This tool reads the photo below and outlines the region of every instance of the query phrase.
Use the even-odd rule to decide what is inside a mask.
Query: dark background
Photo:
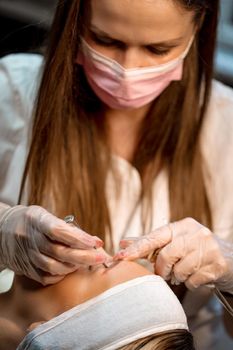
[[[10,53],[21,52],[40,52],[40,48],[45,39],[51,24],[57,1],[58,0],[0,0],[0,57]]]
[[[41,52],[41,47],[45,40],[50,27],[57,0],[0,0],[0,57],[10,53],[19,52]],[[217,78],[227,84],[233,86],[233,0],[221,0],[222,9],[221,12],[221,18],[219,26],[219,36],[216,54],[215,74]]]

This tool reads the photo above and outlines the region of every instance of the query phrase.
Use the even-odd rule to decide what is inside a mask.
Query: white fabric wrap
[[[177,298],[162,278],[154,275],[148,275],[125,282],[110,289],[96,297],[75,307],[68,311],[39,326],[27,335],[17,349],[19,350],[44,349],[48,350],[52,349],[107,350],[117,349],[136,340],[156,333],[179,329],[188,329],[186,317],[182,307]]]

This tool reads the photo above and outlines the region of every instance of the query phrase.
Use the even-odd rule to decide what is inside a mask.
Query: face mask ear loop
[[[196,33],[193,33],[193,34],[190,39],[186,48],[182,55],[180,56],[182,60],[183,59],[188,55],[188,54],[193,43]]]

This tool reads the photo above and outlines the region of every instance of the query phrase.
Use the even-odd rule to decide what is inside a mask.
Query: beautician
[[[45,57],[33,54],[6,55],[0,61],[0,199],[3,203],[0,208],[0,266],[28,276],[44,284],[55,283],[82,265],[92,265],[106,262],[108,257],[97,248],[105,244],[106,251],[111,254],[116,253],[123,238],[149,235],[136,242],[124,241],[120,245],[127,250],[117,254],[115,259],[144,257],[161,247],[155,265],[155,272],[169,280],[172,276],[176,283],[184,282],[189,289],[182,302],[197,331],[205,325],[206,335],[199,338],[203,343],[201,349],[215,349],[212,345],[220,329],[221,315],[212,302],[210,289],[201,286],[214,283],[222,292],[233,293],[233,178],[231,169],[233,150],[233,93],[231,89],[212,79],[219,1],[215,0],[85,0],[60,1],[58,5]],[[83,231],[62,221],[67,214],[75,215]]]

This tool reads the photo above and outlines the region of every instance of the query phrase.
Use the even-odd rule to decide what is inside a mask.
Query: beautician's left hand
[[[171,279],[177,284],[184,282],[187,288],[194,289],[202,285],[210,284],[214,283],[220,290],[229,292],[233,294],[233,244],[222,240],[217,237],[208,229],[190,217],[182,220],[169,224],[135,240],[129,238],[121,241],[120,246],[125,249],[121,250],[114,256],[114,260],[133,260],[148,257],[154,250],[161,249],[158,254],[154,266],[155,273],[167,280]]]

